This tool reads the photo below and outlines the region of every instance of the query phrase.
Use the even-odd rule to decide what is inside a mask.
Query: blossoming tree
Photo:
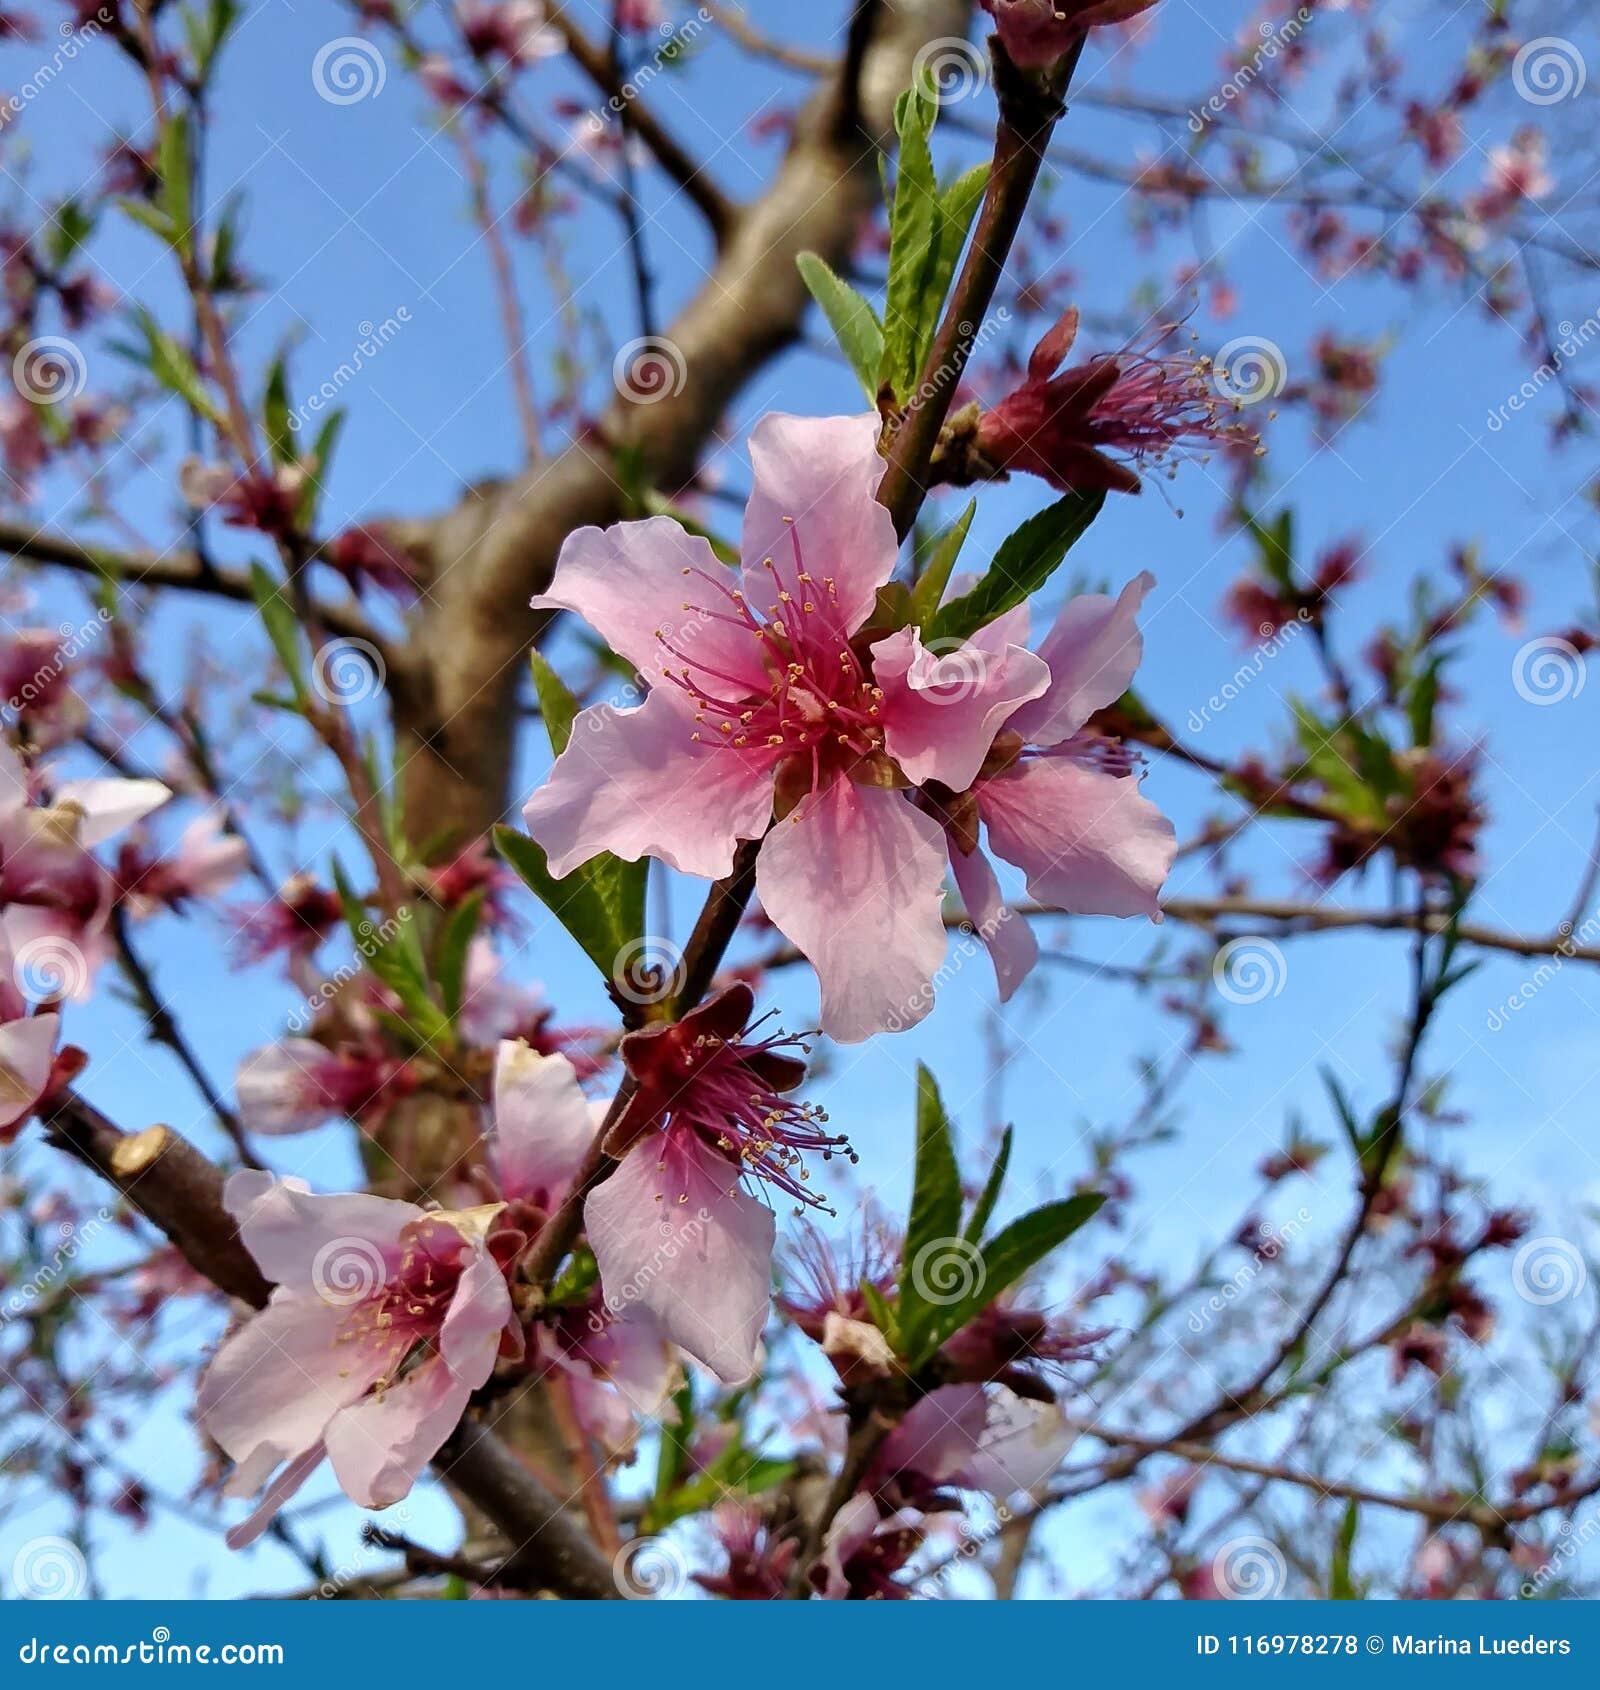
[[[1594,849],[1580,837],[1566,921],[1534,929],[1498,916],[1484,844],[1493,782],[1457,674],[1488,609],[1518,628],[1520,580],[1464,542],[1394,610],[1359,601],[1372,549],[1356,534],[1308,549],[1293,492],[1376,401],[1390,342],[1304,321],[1304,355],[1221,327],[1253,293],[1206,213],[1261,208],[1316,298],[1369,287],[1514,324],[1536,375],[1488,423],[1540,404],[1565,440],[1593,415],[1572,291],[1594,281],[1593,188],[1556,183],[1589,64],[1577,35],[1525,34],[1504,5],[1454,22],[1415,63],[1359,5],[1237,6],[1189,98],[1136,86],[1183,20],[1151,0],[844,0],[814,28],[726,4],[512,0],[319,8],[310,85],[338,113],[400,85],[464,200],[506,345],[469,374],[473,406],[506,386],[518,467],[431,514],[335,507],[344,429],[380,353],[426,331],[403,309],[319,380],[280,315],[275,248],[221,183],[250,102],[231,76],[262,24],[227,1],[77,0],[63,22],[8,8],[0,19],[20,76],[0,137],[15,200],[5,212],[5,741],[0,746],[0,1140],[7,1146],[0,1369],[15,1506],[40,1479],[67,1523],[15,1550],[20,1594],[92,1592],[107,1522],[203,1517],[238,1555],[263,1538],[302,1561],[312,1593],[886,1598],[1069,1587],[1136,1596],[1553,1594],[1584,1587],[1560,1540],[1600,1487],[1588,1433],[1596,1338],[1583,1245],[1472,1178],[1452,1149],[1440,1021],[1483,959],[1523,959],[1509,1007],[1593,964]],[[1140,1211],[1140,1160],[1164,1146],[1197,1182],[1213,1152],[1175,1123],[1178,1087],[1229,1056],[1224,1014],[1282,991],[1280,939],[1370,930],[1395,1051],[1346,1061],[1334,987],[1302,1012],[1276,1149],[1227,1194]],[[1103,1067],[1056,990],[1071,969],[1163,1037],[1113,1119],[1064,1140],[1070,1067]],[[1190,592],[1255,649],[1182,718],[1145,647],[1165,594]],[[1578,694],[1593,605],[1517,649],[1516,692],[1530,706]],[[71,78],[107,129],[69,181],[24,147],[34,109]],[[134,1409],[191,1423],[203,1467],[191,1498],[116,1452]],[[235,968],[272,1014],[224,1084],[204,999]],[[726,63],[773,84],[737,121],[771,169],[692,147],[724,121]],[[1098,189],[1138,238],[1104,280],[1074,186]],[[335,1489],[367,1522],[353,1558],[322,1541],[307,1496]],[[1162,519],[1153,569],[1107,536],[1135,498]],[[1117,1506],[1110,1553],[1085,1557],[1070,1528],[1086,1498]],[[1247,744],[1222,754],[1204,731],[1251,687]],[[411,1530],[410,1498],[449,1498],[454,1536]],[[1031,1052],[1050,1079],[1008,1107],[1002,1081]],[[1260,841],[1290,863],[1291,894],[1258,891]],[[617,239],[600,294],[582,276],[597,225]],[[1523,1375],[1480,1419],[1469,1384]],[[561,974],[585,1009],[550,1004],[533,979]],[[1168,485],[1218,518],[1179,524]],[[170,1057],[154,1102],[140,1047]],[[1144,126],[1134,162],[1111,122]]]

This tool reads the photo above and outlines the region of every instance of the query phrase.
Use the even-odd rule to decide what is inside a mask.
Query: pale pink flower
[[[132,915],[143,919],[162,908],[180,910],[191,901],[211,901],[248,868],[249,850],[243,838],[226,830],[226,818],[220,810],[212,809],[195,818],[181,833],[171,857],[152,857],[137,842],[124,843],[117,861],[117,881],[122,898]]]
[[[301,1182],[246,1169],[230,1177],[223,1200],[261,1271],[278,1285],[267,1306],[228,1335],[201,1380],[197,1410],[200,1426],[237,1464],[225,1490],[230,1496],[260,1495],[256,1509],[226,1539],[235,1549],[253,1541],[326,1456],[345,1495],[364,1507],[383,1508],[402,1500],[459,1422],[473,1392],[487,1383],[499,1353],[520,1354],[521,1333],[496,1247],[501,1204],[447,1213],[370,1195],[313,1196]]]
[[[641,1305],[669,1337],[727,1384],[741,1383],[752,1375],[769,1309],[775,1222],[771,1209],[740,1187],[747,1180],[808,1206],[822,1205],[809,1186],[804,1157],[850,1153],[843,1140],[826,1131],[824,1113],[788,1098],[806,1072],[796,1039],[753,1037],[750,988],[735,984],[678,1020],[627,1035],[620,1049],[634,1089],[604,1145],[622,1165],[585,1200],[585,1225],[609,1308],[619,1311]]]
[[[547,782],[525,807],[526,822],[559,877],[604,849],[631,861],[652,854],[682,872],[716,878],[728,874],[739,841],[761,838],[779,817],[758,859],[757,891],[766,915],[814,964],[822,991],[822,1030],[847,1043],[921,1019],[932,1005],[930,981],[944,958],[943,859],[937,823],[907,799],[907,779],[885,750],[885,729],[895,724],[913,764],[936,736],[981,761],[997,702],[1042,690],[1049,677],[1025,654],[998,653],[982,675],[932,713],[926,705],[950,688],[937,659],[919,657],[898,638],[874,649],[897,668],[892,708],[874,674],[873,656],[854,645],[897,561],[892,519],[874,497],[882,472],[875,416],[827,419],[768,416],[750,437],[754,489],[745,516],[742,576],[729,574],[705,543],[666,518],[579,531],[567,540],[550,591],[535,603],[580,613],[654,685],[642,706],[627,711],[605,704],[585,712]]]
[[[1009,612],[954,652],[929,651],[913,626],[872,642],[863,633],[899,551],[891,519],[875,497],[882,470],[875,417],[816,419],[768,416],[750,437],[754,486],[745,521],[742,576],[732,577],[702,540],[667,518],[575,532],[565,544],[550,591],[534,603],[579,613],[653,684],[642,706],[589,709],[523,814],[558,878],[603,850],[628,860],[654,855],[679,871],[717,879],[729,873],[740,840],[762,839],[755,884],[765,915],[811,960],[820,984],[822,1031],[848,1043],[925,1017],[944,952],[942,823],[964,841],[956,877],[982,923],[1000,902],[984,859],[972,863],[976,828],[951,819],[947,800],[971,792],[1000,854],[1028,871],[1044,901],[1079,913],[1152,914],[1164,869],[1157,837],[1172,832],[1129,780],[1109,781],[1103,752],[1072,736],[1125,688],[1141,647],[1130,619],[1149,578],[1109,616],[1105,599],[1075,600],[1037,655],[1025,649],[1027,610]],[[1131,657],[1115,687],[1099,640]],[[1031,943],[1016,922],[998,943],[1018,955]]]
[[[76,953],[69,963],[58,955],[50,966],[71,977],[62,995],[83,996],[101,949],[98,942],[109,917],[115,890],[113,879],[91,853],[92,849],[143,818],[171,795],[163,784],[149,780],[94,779],[57,782],[48,802],[36,803],[28,772],[10,748],[0,745],[0,921],[12,950],[23,954],[35,946],[64,946]]]
[[[954,795],[941,801],[955,879],[975,928],[991,952],[1003,1001],[1013,993],[1037,960],[1037,945],[1027,922],[1011,914],[979,839],[979,822],[987,831],[989,849],[1024,872],[1030,896],[1043,904],[1075,913],[1160,918],[1158,894],[1177,854],[1172,824],[1142,794],[1129,757],[1118,745],[1083,733],[1089,718],[1124,694],[1143,653],[1136,612],[1154,579],[1146,572],[1116,597],[1085,595],[1068,600],[1037,652],[1050,671],[1049,687],[1010,715],[975,780],[964,782],[965,760],[942,761],[934,774]],[[983,632],[986,640],[1027,638],[1025,608]]]
[[[272,1137],[308,1132],[336,1118],[361,1119],[408,1084],[404,1062],[380,1052],[332,1050],[310,1038],[289,1038],[250,1052],[241,1062],[234,1081],[241,1120],[248,1131]]]
[[[507,1040],[498,1047],[493,1085],[494,1130],[490,1150],[495,1177],[515,1222],[530,1233],[561,1204],[587,1155],[608,1107],[585,1097],[573,1065],[565,1056],[542,1054],[524,1042]],[[537,1330],[537,1357],[566,1376],[581,1422],[609,1453],[621,1452],[632,1440],[635,1416],[654,1416],[670,1391],[676,1371],[668,1344],[644,1305],[609,1307],[598,1292],[581,1305],[565,1309]]]

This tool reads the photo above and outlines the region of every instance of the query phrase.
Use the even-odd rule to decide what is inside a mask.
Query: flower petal
[[[407,1496],[421,1473],[460,1422],[473,1389],[436,1356],[383,1390],[339,1411],[327,1428],[326,1445],[336,1478],[345,1494],[362,1507],[387,1508]]]
[[[950,860],[955,880],[972,926],[986,945],[995,969],[1000,1002],[1007,1001],[1038,962],[1037,940],[1026,917],[1017,915],[1006,902],[991,864],[980,847],[968,855],[950,838]]]
[[[595,1135],[590,1108],[570,1061],[562,1055],[542,1055],[524,1042],[507,1040],[498,1045],[493,1085],[494,1133],[493,1154],[503,1197],[538,1201],[549,1210],[559,1203]]]
[[[678,657],[743,682],[751,692],[768,690],[759,644],[739,616],[731,592],[735,577],[716,557],[707,539],[689,534],[678,521],[662,516],[601,529],[590,527],[577,530],[564,542],[550,588],[532,601],[534,607],[568,609],[584,619],[649,682],[658,681],[666,664],[681,668],[657,635],[662,635]],[[680,688],[664,688],[681,710],[692,714],[693,702]]]
[[[241,1062],[235,1077],[235,1089],[242,1121],[248,1132],[269,1136],[282,1136],[313,1130],[341,1112],[319,1083],[317,1072],[332,1060],[326,1047],[310,1039],[291,1038],[251,1051]]]
[[[1082,595],[1069,599],[1037,650],[1050,670],[1051,682],[1047,692],[1015,713],[1008,725],[1032,744],[1055,745],[1078,731],[1095,711],[1111,706],[1127,690],[1143,653],[1143,637],[1135,621],[1144,598],[1155,583],[1152,575],[1144,571],[1114,600],[1106,595]]]
[[[729,874],[739,840],[760,837],[771,815],[773,775],[728,747],[693,742],[691,725],[659,688],[639,708],[622,712],[606,704],[581,713],[569,744],[523,810],[526,828],[547,853],[551,873],[559,878],[605,850],[631,862],[651,855],[684,873],[715,879]]]
[[[916,626],[909,626],[873,645],[874,679],[884,692],[883,719],[887,750],[914,785],[936,779],[959,794],[971,786],[999,731],[1021,704],[1040,697],[1051,684],[1051,671],[1042,659],[1016,645],[989,650],[973,641],[941,654],[926,649]]]
[[[352,1260],[365,1253],[375,1275],[379,1264],[399,1258],[402,1228],[424,1218],[424,1211],[409,1203],[361,1193],[312,1194],[299,1179],[280,1179],[261,1170],[239,1170],[230,1176],[223,1189],[223,1204],[239,1224],[240,1237],[268,1279],[297,1288],[310,1288],[319,1271],[319,1259],[330,1244],[350,1244]]]
[[[513,1311],[504,1271],[480,1239],[469,1244],[471,1255],[458,1280],[456,1290],[440,1330],[440,1352],[452,1373],[474,1391],[482,1386],[493,1371],[503,1331]]]
[[[1027,759],[1002,775],[979,783],[978,803],[995,853],[1025,871],[1029,893],[1041,902],[1077,914],[1160,917],[1158,895],[1177,853],[1173,825],[1141,794],[1138,780],[1086,768],[1065,757]]]
[[[159,781],[147,779],[92,778],[61,783],[55,792],[54,803],[56,807],[77,809],[81,814],[77,835],[79,843],[87,849],[101,843],[147,816],[171,797],[171,790]]]
[[[225,1339],[199,1382],[196,1417],[203,1430],[237,1463],[262,1466],[296,1458],[319,1443],[331,1418],[361,1395],[379,1378],[388,1359],[365,1346],[340,1342],[340,1329],[350,1310],[325,1303],[314,1295],[278,1288],[265,1308],[249,1317]]]
[[[815,604],[815,616],[837,637],[852,635],[871,615],[878,591],[892,576],[899,550],[891,516],[875,497],[885,466],[876,446],[881,423],[876,414],[826,418],[798,417],[771,413],[752,430],[749,445],[754,484],[745,515],[741,550],[745,592],[752,607],[781,621],[787,615],[776,593],[787,590],[795,601]],[[797,536],[810,584],[800,583],[795,547]]]
[[[822,1030],[840,1042],[859,1042],[884,1029],[899,1029],[919,1022],[933,1005],[931,982],[947,949],[942,917],[945,851],[940,828],[898,791],[861,786],[840,778],[775,828],[760,851],[756,889],[765,913],[811,962],[820,982]]]
[[[226,1532],[225,1543],[230,1550],[240,1550],[255,1542],[270,1526],[279,1511],[299,1490],[325,1457],[326,1451],[320,1442],[293,1461],[282,1467],[262,1492],[255,1507],[246,1519]]]
[[[775,1220],[769,1208],[738,1190],[738,1169],[688,1131],[673,1131],[639,1143],[585,1202],[585,1227],[598,1264],[607,1307],[620,1314],[638,1302],[651,1312],[664,1335],[700,1361],[726,1385],[749,1379],[767,1316]]]
[[[50,1079],[60,1023],[59,1015],[52,1012],[0,1024],[0,1134],[22,1120],[40,1099]]]

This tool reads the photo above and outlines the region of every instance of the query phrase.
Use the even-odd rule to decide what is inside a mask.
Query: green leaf
[[[607,853],[590,860],[561,880],[551,875],[545,853],[531,838],[501,825],[494,830],[499,852],[586,953],[609,983],[614,981],[643,932],[647,862],[625,863]]]
[[[797,268],[812,297],[821,308],[841,348],[861,384],[870,403],[876,405],[879,392],[879,377],[884,355],[884,331],[870,302],[840,277],[817,254],[807,251],[796,257]]]
[[[890,214],[890,249],[884,320],[884,354],[879,373],[879,387],[888,387],[901,402],[911,397],[919,377],[924,311],[923,291],[942,212],[929,139],[938,104],[923,89],[914,87],[902,94],[895,110],[899,143],[893,203]]]
[[[210,0],[203,12],[187,9],[183,12],[183,23],[198,82],[203,84],[207,81],[216,56],[236,19],[238,9],[233,0]]]
[[[904,1251],[909,1262],[927,1242],[955,1238],[960,1228],[962,1201],[961,1180],[949,1122],[935,1078],[920,1062],[917,1071],[917,1138],[913,1193]]]
[[[961,1260],[972,1254],[960,1242],[963,1188],[949,1121],[933,1074],[920,1063],[917,1072],[916,1152],[911,1205],[904,1245],[896,1321],[899,1341],[908,1351],[918,1347],[922,1331],[936,1316],[939,1306],[929,1298],[942,1292],[940,1268],[948,1257],[959,1271]]]
[[[918,375],[926,362],[960,255],[966,244],[971,225],[986,190],[991,168],[986,161],[963,174],[941,194],[935,236],[927,258],[920,294],[920,316],[916,365]]]
[[[169,224],[169,238],[176,251],[187,254],[192,247],[193,219],[190,148],[187,116],[181,112],[168,117],[162,124],[158,139],[155,163],[161,185],[160,202]]]
[[[380,925],[374,922],[350,885],[341,865],[336,860],[332,869],[335,886],[356,950],[373,974],[398,997],[405,1013],[406,1023],[424,1045],[449,1047],[453,1043],[452,1025],[433,998],[415,918],[408,907]]]
[[[281,465],[293,465],[299,461],[294,439],[287,390],[287,374],[284,356],[280,353],[273,363],[269,375],[263,403],[263,421],[270,451],[275,462]]]
[[[934,618],[928,635],[933,639],[964,640],[1009,610],[1027,601],[1046,584],[1098,515],[1107,497],[1102,490],[1071,493],[1028,520],[1002,544],[985,574],[970,592],[942,608]]]
[[[925,631],[932,624],[975,516],[977,506],[975,499],[935,543],[926,567],[912,590],[910,604],[910,619]]]
[[[969,1243],[979,1244],[998,1200],[1008,1168],[1013,1146],[1014,1130],[1008,1125],[1004,1130],[1001,1143],[984,1189],[963,1234]]]
[[[1352,1499],[1347,1505],[1335,1543],[1330,1573],[1328,1596],[1330,1600],[1359,1600],[1364,1595],[1351,1576],[1351,1559],[1359,1521],[1358,1504]]]
[[[486,893],[481,888],[465,899],[452,911],[442,928],[436,945],[435,976],[438,982],[441,1001],[453,1024],[459,1019],[463,1003],[466,965],[471,944],[479,925]]]
[[[175,340],[164,332],[151,314],[141,306],[135,311],[135,320],[144,340],[144,346],[136,347],[123,342],[113,343],[112,351],[147,369],[158,383],[186,400],[194,409],[214,422],[221,422],[221,413],[206,388],[187,351]]]
[[[263,565],[254,562],[250,570],[251,591],[270,641],[292,687],[297,708],[303,712],[310,700],[303,673],[300,632],[294,612],[277,583]]]
[[[302,461],[307,474],[297,509],[297,519],[302,530],[309,532],[314,528],[317,506],[328,481],[334,450],[348,414],[341,408],[329,414],[319,431],[310,451]]]
[[[908,1367],[914,1369],[927,1363],[945,1342],[1087,1222],[1101,1207],[1105,1198],[1096,1192],[1049,1204],[1022,1217],[1004,1229],[982,1249],[970,1293],[953,1301],[930,1305],[913,1332],[905,1333],[902,1353]]]
[[[566,749],[579,708],[577,700],[542,654],[536,649],[530,652],[530,664],[542,715],[553,753],[558,756]]]
[[[173,245],[173,231],[169,217],[162,208],[143,199],[124,195],[117,200],[118,207],[132,220],[152,233],[165,244]]]
[[[68,198],[59,204],[42,232],[41,236],[49,262],[57,270],[64,268],[93,232],[94,218],[77,199]]]

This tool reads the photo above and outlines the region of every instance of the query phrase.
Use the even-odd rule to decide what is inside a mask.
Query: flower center
[[[769,557],[763,565],[771,577],[772,598],[758,618],[743,592],[701,571],[685,569],[710,585],[731,607],[725,612],[707,612],[686,602],[684,608],[737,627],[756,643],[769,690],[752,693],[750,681],[720,671],[693,654],[692,632],[677,644],[662,629],[655,638],[678,666],[663,669],[665,679],[690,695],[695,705],[694,742],[718,745],[772,766],[792,759],[809,771],[810,791],[818,790],[838,773],[881,751],[885,740],[880,720],[883,695],[842,633],[837,584],[831,575],[818,579],[807,570],[798,529],[792,518],[786,518],[794,559],[793,575],[786,576]]]
[[[456,1294],[465,1253],[464,1241],[438,1248],[425,1237],[407,1237],[400,1264],[388,1281],[355,1305],[340,1326],[337,1341],[388,1353],[390,1365],[378,1388],[393,1383],[407,1357],[420,1344],[436,1339]]]
[[[742,1172],[797,1201],[797,1214],[807,1207],[826,1209],[826,1199],[809,1188],[810,1171],[804,1157],[814,1153],[829,1162],[836,1153],[858,1160],[845,1137],[826,1132],[827,1112],[818,1106],[789,1099],[762,1076],[763,1057],[792,1060],[786,1052],[810,1053],[802,1039],[781,1034],[750,1043],[751,1027],[736,1042],[703,1033],[682,1054],[684,1082],[669,1110],[668,1124],[689,1127],[739,1165]]]

